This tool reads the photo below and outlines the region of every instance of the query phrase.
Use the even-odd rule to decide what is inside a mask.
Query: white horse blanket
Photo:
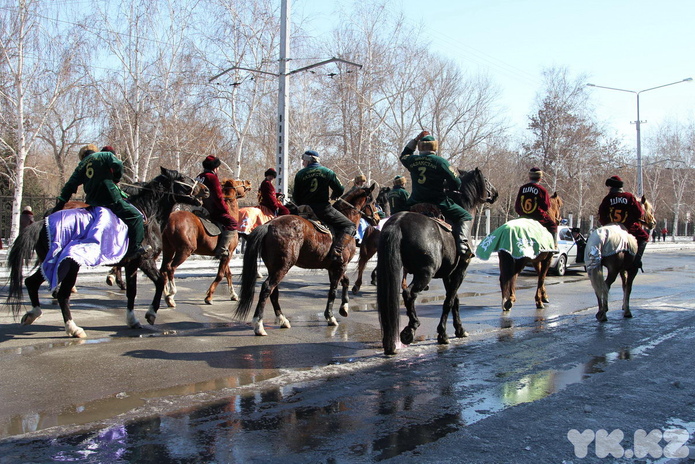
[[[614,223],[599,228],[593,231],[587,240],[587,244],[585,250],[585,263],[587,270],[591,270],[600,267],[602,257],[614,255],[620,252],[626,251],[633,255],[636,254],[638,247],[636,238],[628,232],[622,224]]]
[[[85,208],[62,210],[52,214],[46,218],[49,250],[47,255],[41,266],[42,274],[49,284],[51,291],[55,289],[65,276],[69,267],[64,264],[65,259],[69,258],[81,265],[92,267],[107,264],[114,264],[118,262],[125,256],[128,246],[127,227],[123,221],[117,218],[113,212],[107,208],[101,207]]]
[[[527,258],[534,259],[542,252],[554,251],[555,243],[551,233],[536,220],[525,218],[517,218],[507,222],[496,229],[477,246],[476,254],[480,259],[487,260],[495,252],[502,250],[507,252],[515,259]]]

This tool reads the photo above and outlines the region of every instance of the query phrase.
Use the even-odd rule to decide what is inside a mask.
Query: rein
[[[190,198],[196,198],[193,194],[197,185],[200,183],[197,179],[191,179],[193,182],[193,186],[185,182],[177,180],[174,180],[173,183],[185,186],[190,188],[190,194],[179,195],[177,196],[182,196]],[[136,188],[140,190],[155,192],[159,192],[159,190],[138,185],[128,183],[124,182],[119,182],[119,184],[130,187]],[[163,192],[168,195],[175,196],[177,195],[173,191],[173,184],[172,187],[169,192]]]
[[[351,209],[357,210],[357,211],[363,218],[368,219],[373,219],[373,214],[374,212],[372,207],[370,203],[368,201],[363,207],[363,208],[358,210],[355,206],[350,203],[342,198],[338,198],[335,202],[334,205],[339,202],[343,203],[349,207]],[[368,206],[371,210],[371,215],[364,212],[363,210],[367,208]]]

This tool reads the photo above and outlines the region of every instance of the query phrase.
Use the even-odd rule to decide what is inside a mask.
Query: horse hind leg
[[[58,303],[60,306],[64,321],[67,335],[74,338],[86,338],[86,332],[73,321],[72,318],[70,308],[70,296],[73,288],[76,282],[77,275],[80,267],[77,263],[72,260],[69,260],[69,269],[61,284],[60,289],[57,295]]]
[[[36,321],[43,314],[40,306],[40,302],[38,294],[40,286],[45,280],[39,269],[33,274],[26,278],[24,282],[32,305],[32,309],[26,312],[21,319],[20,324],[23,325],[29,325]]]
[[[601,266],[597,267],[598,268],[588,270],[588,274],[597,299],[598,306],[598,310],[595,317],[600,322],[605,322],[608,320],[606,314],[608,310],[608,298],[609,288],[606,284]]]
[[[231,288],[231,275],[228,268],[230,257],[228,256],[225,258],[221,259],[219,264],[217,273],[214,280],[210,285],[207,291],[206,296],[204,300],[206,304],[211,305],[213,301],[214,293],[218,285],[221,281],[223,277],[226,277],[230,288]]]
[[[284,329],[291,328],[291,324],[288,318],[283,314],[279,304],[279,291],[277,286],[270,295],[270,300],[275,312],[276,318],[276,323],[279,327]]]
[[[401,331],[400,336],[401,342],[405,345],[411,344],[414,340],[415,333],[420,324],[415,308],[415,302],[418,294],[427,287],[431,278],[431,273],[423,274],[418,274],[414,275],[410,285],[402,291],[402,295],[406,309],[406,313],[409,319],[408,325]]]
[[[633,316],[630,310],[629,306],[629,302],[633,283],[639,269],[635,268],[636,269],[632,269],[624,271],[621,274],[623,286],[623,306],[622,306],[624,318],[632,318]]]

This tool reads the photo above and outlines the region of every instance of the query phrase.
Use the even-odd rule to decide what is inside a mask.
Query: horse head
[[[251,189],[251,180],[225,179],[222,184],[223,193],[226,199],[235,199],[244,198]]]
[[[162,191],[170,195],[174,198],[174,202],[201,205],[201,199],[208,198],[210,194],[209,189],[199,181],[184,175],[175,170],[171,170],[160,166],[161,174],[154,179],[149,183],[151,188]]]
[[[335,206],[338,206],[338,203],[347,203],[352,208],[358,211],[361,217],[363,217],[369,224],[376,226],[380,219],[377,206],[373,196],[373,191],[378,184],[374,183],[369,187],[364,187],[356,189],[351,192],[344,198],[338,201]],[[343,211],[344,214],[348,215]]]
[[[459,176],[461,183],[461,188],[459,194],[459,202],[465,209],[471,209],[479,204],[486,203],[493,204],[498,198],[498,191],[484,175],[477,166],[473,171],[465,171],[458,168]]]
[[[653,205],[647,200],[645,196],[642,196],[640,202],[642,205],[644,213],[640,221],[649,229],[653,229],[656,225],[656,220],[653,214]]]
[[[564,202],[560,196],[555,191],[550,198],[550,203],[548,211],[549,215],[555,223],[559,225],[562,220],[561,212]]]
[[[386,186],[381,188],[375,200],[377,204],[386,214],[388,217],[390,214],[390,206],[388,200],[388,195],[391,191],[391,187]]]

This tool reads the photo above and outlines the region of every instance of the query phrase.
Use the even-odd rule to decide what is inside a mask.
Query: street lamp
[[[643,177],[641,151],[641,139],[640,126],[642,121],[640,121],[639,98],[640,94],[652,90],[694,80],[690,77],[685,79],[667,84],[662,85],[638,91],[616,88],[597,85],[589,83],[586,84],[587,86],[631,93],[636,95],[636,99],[637,117],[635,122],[636,130],[636,142],[637,164],[637,196],[640,197],[643,195]]]

